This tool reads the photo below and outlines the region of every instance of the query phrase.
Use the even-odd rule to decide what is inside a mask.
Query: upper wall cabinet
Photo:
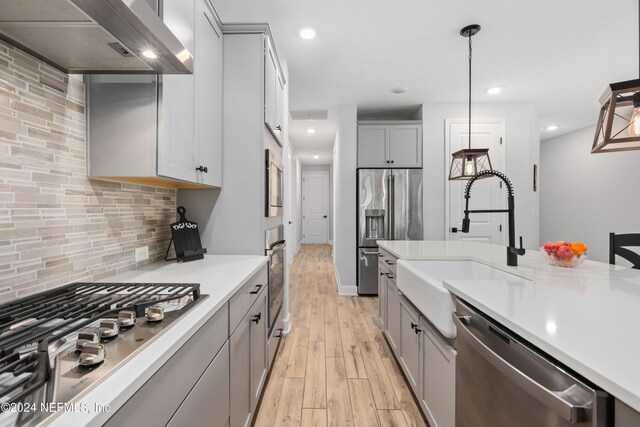
[[[422,168],[422,123],[418,121],[397,121],[393,122],[363,121],[358,123],[358,167],[363,168]]]
[[[284,106],[284,88],[285,82],[284,75],[280,68],[276,53],[270,38],[266,38],[265,57],[265,70],[264,115],[264,120],[265,124],[282,146],[282,135],[285,117]]]
[[[222,183],[222,62],[223,46],[219,20],[209,0],[171,0],[163,3],[163,20],[194,56],[194,75],[137,76],[133,75],[86,75],[88,99],[89,143],[90,147],[89,172],[91,177],[177,188],[221,187]]]

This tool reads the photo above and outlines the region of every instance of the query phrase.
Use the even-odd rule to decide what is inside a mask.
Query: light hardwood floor
[[[338,295],[330,245],[303,245],[292,263],[289,273],[290,297],[290,310],[293,328],[281,344],[256,417],[255,426],[263,427],[282,426],[350,426],[375,427],[427,426],[380,330],[377,315],[377,297],[344,297]]]

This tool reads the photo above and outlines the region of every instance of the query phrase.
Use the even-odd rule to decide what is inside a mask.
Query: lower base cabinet
[[[421,338],[422,342],[421,373],[421,386],[422,392],[419,396],[420,404],[430,423],[434,427],[455,427],[455,395],[456,351],[450,344],[446,342],[427,326],[423,319]]]
[[[267,356],[266,352],[267,332],[267,291],[263,289],[249,311],[246,314],[230,337],[230,423],[230,427],[245,427],[250,425],[263,387],[267,371]]]
[[[379,263],[379,316],[384,334],[394,355],[431,427],[455,427],[456,350],[414,306],[397,288],[395,276],[384,264]],[[395,258],[390,258],[393,266]]]
[[[169,427],[208,427],[213,426],[229,427],[229,347],[228,341],[210,365],[167,425]]]
[[[401,337],[400,346],[401,348],[399,360],[409,382],[411,387],[420,395],[420,367],[421,339],[420,318],[418,313],[405,298],[400,298],[400,319]]]
[[[387,318],[386,327],[386,335],[392,349],[397,356],[399,354],[401,339],[401,327],[400,300],[401,296],[399,291],[395,284],[395,281],[391,279],[387,279],[387,296],[386,300],[387,304],[386,313]]]

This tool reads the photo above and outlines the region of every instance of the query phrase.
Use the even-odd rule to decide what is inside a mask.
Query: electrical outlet
[[[148,246],[143,246],[145,247],[140,247],[135,249],[135,262],[139,262],[144,261],[149,259],[149,250]]]

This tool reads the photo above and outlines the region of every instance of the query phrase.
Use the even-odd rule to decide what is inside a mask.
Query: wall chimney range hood
[[[67,73],[172,74],[190,74],[194,71],[192,55],[161,19],[154,9],[156,0],[0,0],[0,38],[30,53],[53,66]]]

